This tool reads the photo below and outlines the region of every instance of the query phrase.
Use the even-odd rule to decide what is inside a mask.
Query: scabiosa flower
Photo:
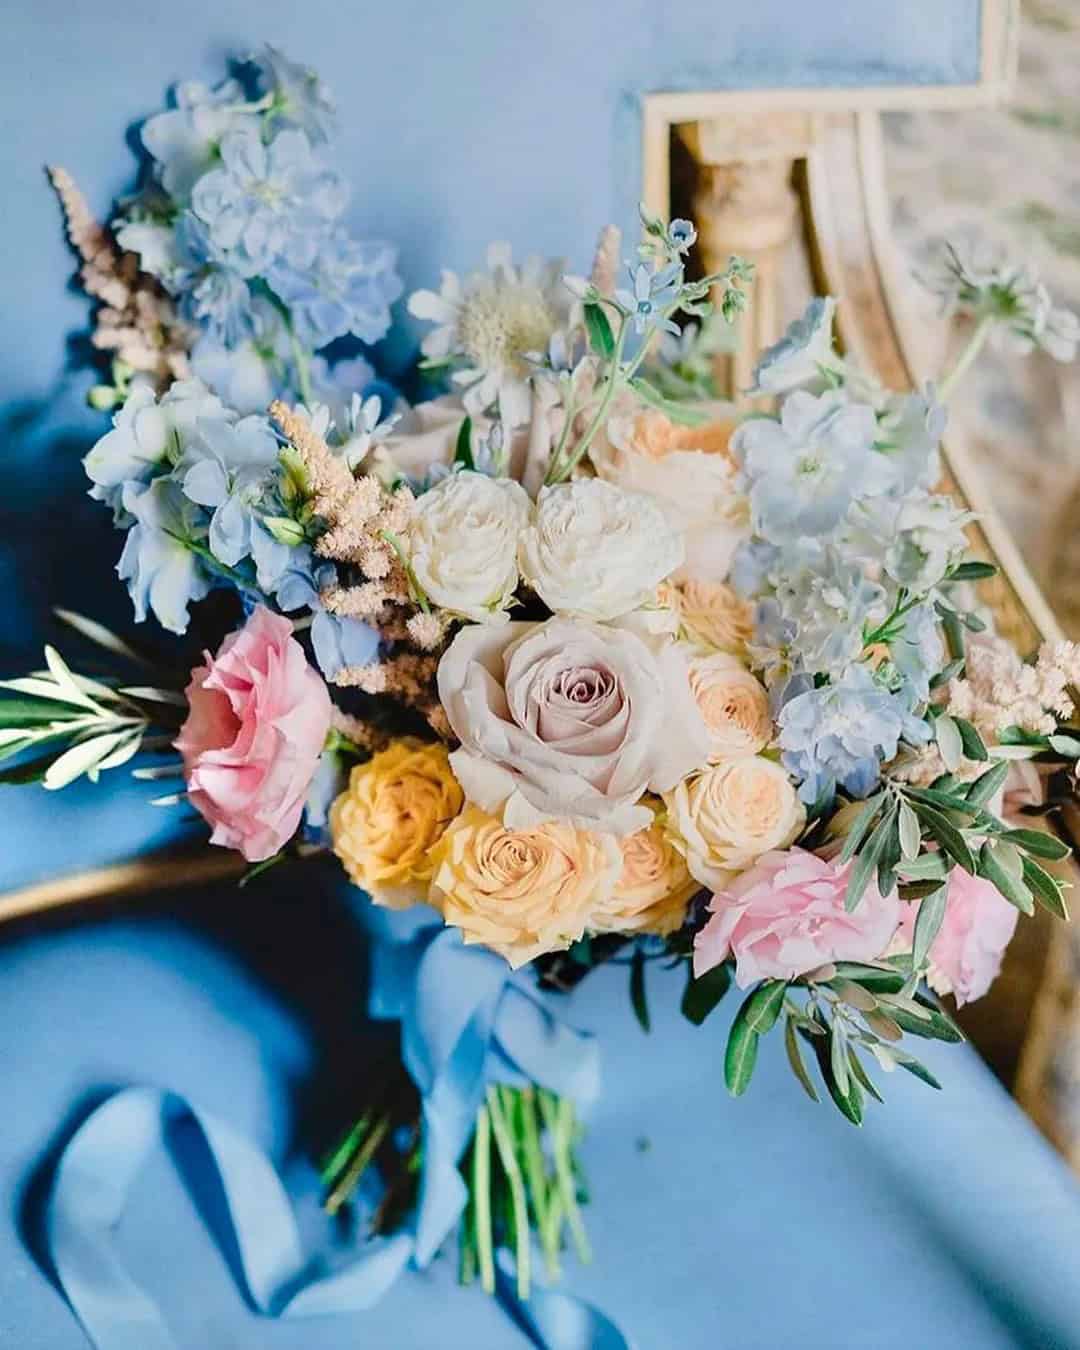
[[[833,349],[833,327],[835,300],[831,297],[813,299],[799,318],[791,323],[782,337],[762,353],[754,370],[754,384],[748,392],[752,395],[779,395],[798,389],[821,392],[828,383],[822,371],[835,361]]]
[[[275,46],[266,43],[261,53],[248,58],[258,71],[257,81],[260,93],[272,95],[270,114],[274,120],[303,131],[314,146],[328,140],[336,119],[336,107],[330,94],[314,70],[290,60]]]
[[[804,802],[813,803],[841,787],[854,797],[866,797],[879,779],[881,762],[895,758],[901,739],[912,745],[924,744],[931,734],[925,722],[912,714],[910,697],[881,688],[865,665],[851,665],[837,682],[814,688],[808,676],[796,676],[790,681],[778,720],[783,764],[800,782],[799,794]]]
[[[452,377],[464,390],[465,409],[473,415],[485,413],[497,402],[502,420],[512,428],[529,420],[531,405],[529,378],[532,371],[530,355],[547,350],[555,331],[567,323],[572,296],[562,283],[563,262],[530,257],[520,268],[512,265],[510,245],[496,242],[487,249],[487,271],[475,273],[462,282],[454,272],[443,271],[441,291],[420,290],[409,296],[409,313],[438,325],[422,342],[422,353],[431,362],[452,361],[461,364]]]
[[[732,436],[731,448],[741,462],[750,487],[751,514],[755,531],[770,542],[783,543],[795,536],[825,534],[839,524],[853,499],[870,484],[873,467],[871,456],[877,425],[870,406],[848,403],[837,391],[817,397],[798,389],[785,400],[779,420],[756,418],[745,421]]]
[[[674,261],[654,271],[645,263],[640,263],[634,268],[628,268],[633,290],[617,289],[614,297],[632,317],[635,330],[639,335],[656,328],[673,335],[679,335],[679,327],[671,318],[664,315],[663,311],[675,303],[681,293],[682,265]]]
[[[248,126],[226,135],[220,146],[221,165],[198,179],[192,194],[192,211],[207,227],[211,242],[243,276],[262,275],[283,258],[294,266],[311,262],[323,233],[344,208],[346,193],[341,179],[318,162],[303,131],[285,130],[265,145],[257,129]]]

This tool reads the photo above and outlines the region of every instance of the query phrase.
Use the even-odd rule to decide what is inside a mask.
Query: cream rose
[[[434,866],[429,852],[463,805],[463,793],[451,771],[445,746],[403,737],[352,770],[347,788],[336,799],[329,814],[333,848],[352,881],[368,892],[376,903],[392,908],[403,908],[421,901]]]
[[[707,742],[704,724],[691,695],[685,653],[671,640],[620,627],[588,624],[557,618],[538,624],[512,622],[502,627],[470,626],[459,631],[440,661],[437,678],[440,700],[461,746],[450,759],[467,797],[491,813],[501,813],[509,828],[523,829],[554,818],[624,834],[649,824],[649,810],[637,804],[646,789],[665,792],[706,761]]]
[[[710,764],[737,757],[755,755],[767,746],[773,735],[773,725],[767,693],[761,683],[737,658],[725,651],[693,655],[689,662],[690,687],[708,732]]]
[[[669,810],[668,826],[673,842],[683,853],[692,876],[715,891],[721,890],[765,852],[785,848],[793,842],[805,824],[805,811],[785,770],[770,760],[757,756],[727,761],[714,766],[678,786],[664,798]]]
[[[474,471],[454,473],[418,497],[409,531],[408,549],[411,566],[424,593],[445,612],[477,623],[506,621],[506,611],[518,583],[517,554],[518,538],[529,517],[532,504],[521,485],[509,479],[494,479]]]
[[[688,902],[702,887],[688,872],[685,860],[663,829],[661,802],[649,801],[654,817],[649,826],[621,839],[622,866],[618,881],[608,897],[599,901],[589,917],[588,929],[597,933],[649,933],[665,936],[678,929],[685,920]]]
[[[522,534],[519,549],[519,564],[523,577],[556,614],[604,621],[618,618],[654,598],[657,585],[681,565],[684,554],[681,533],[668,522],[659,506],[651,499],[593,478],[541,489],[533,522]]]
[[[609,835],[577,829],[565,822],[550,822],[524,830],[513,830],[476,806],[469,806],[444,834],[436,850],[429,898],[447,923],[460,928],[466,944],[480,943],[501,954],[516,968],[547,952],[564,949],[583,935],[590,915],[607,899],[619,875],[623,860],[617,842]]]
[[[674,612],[684,636],[693,641],[743,658],[754,635],[755,623],[754,606],[740,596],[730,585],[696,580],[685,580],[677,584],[666,583],[661,589],[660,600]]]
[[[734,423],[722,420],[697,428],[681,427],[656,410],[639,408],[614,414],[590,447],[589,456],[600,478],[630,491],[644,493],[657,502],[671,524],[684,533],[685,557],[676,577],[719,582],[726,579],[735,550],[748,533],[748,509],[745,497],[737,488],[738,468],[727,448]]]

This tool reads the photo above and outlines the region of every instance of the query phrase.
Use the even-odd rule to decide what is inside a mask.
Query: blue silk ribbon
[[[71,1138],[58,1163],[49,1202],[47,1236],[53,1266],[71,1306],[97,1350],[176,1350],[157,1306],[126,1272],[113,1237],[149,1152],[180,1139],[175,1122],[193,1123],[202,1142],[196,1161],[208,1166],[221,1188],[248,1295],[254,1307],[265,1316],[293,1318],[370,1309],[409,1265],[425,1266],[458,1223],[467,1194],[457,1164],[470,1136],[488,1082],[534,1082],[586,1105],[598,1089],[598,1050],[592,1038],[558,1020],[525,975],[513,975],[502,960],[479,948],[464,947],[457,933],[432,924],[402,939],[388,931],[375,943],[371,1009],[374,1016],[401,1018],[404,1061],[422,1096],[424,1164],[418,1207],[409,1226],[390,1237],[371,1240],[355,1263],[333,1274],[314,1274],[304,1257],[292,1207],[272,1163],[249,1139],[175,1094],[144,1086],[121,1090],[93,1112]],[[631,1350],[625,1337],[603,1314],[568,1294],[539,1287],[528,1301],[517,1300],[513,1280],[501,1269],[496,1295],[522,1331],[542,1350]]]

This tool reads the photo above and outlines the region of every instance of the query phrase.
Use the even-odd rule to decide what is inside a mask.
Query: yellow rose
[[[760,681],[731,654],[721,651],[692,657],[688,666],[691,690],[708,731],[710,764],[736,757],[755,755],[767,746],[773,735],[773,724],[766,692]]]
[[[354,883],[369,892],[375,902],[391,908],[404,908],[423,899],[422,888],[432,875],[433,863],[430,852],[463,805],[464,795],[450,768],[447,751],[443,745],[425,743],[413,738],[402,738],[352,770],[348,786],[336,799],[330,811],[330,827],[334,850]]]
[[[429,899],[448,923],[461,929],[465,943],[480,943],[502,954],[515,968],[548,951],[565,949],[584,934],[591,913],[610,896],[623,862],[618,843],[612,836],[574,828],[565,822],[551,821],[523,831],[507,829],[499,819],[470,804],[446,831],[436,849]]]
[[[785,770],[762,756],[726,760],[681,783],[663,798],[668,807],[668,830],[673,843],[684,854],[689,871],[697,880],[714,891],[723,890],[738,872],[745,870],[762,854],[791,845],[805,824],[805,811]]]
[[[661,601],[676,614],[682,633],[692,641],[744,658],[747,646],[754,634],[754,606],[741,598],[728,584],[694,580],[687,580],[678,585],[667,584],[661,590]]]
[[[688,902],[702,887],[690,874],[683,858],[663,829],[661,803],[648,802],[655,814],[649,826],[619,840],[622,852],[622,871],[613,892],[593,910],[587,927],[595,933],[631,933],[646,932],[665,936],[679,928],[685,919]]]

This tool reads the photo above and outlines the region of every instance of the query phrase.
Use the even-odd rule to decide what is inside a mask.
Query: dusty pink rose
[[[258,606],[243,628],[225,638],[216,656],[205,653],[206,664],[195,668],[186,691],[190,712],[175,743],[182,756],[189,799],[212,827],[211,843],[238,850],[251,863],[271,857],[295,832],[330,724],[331,702],[324,682],[310,666],[288,620]]]
[[[798,847],[767,853],[723,891],[714,895],[709,908],[712,917],[695,938],[694,972],[698,976],[732,956],[736,959],[736,983],[744,988],[763,978],[790,980],[835,960],[873,961],[885,952],[901,921],[901,903],[895,891],[883,899],[872,881],[854,913],[845,913],[844,900],[850,864],[840,867]]]
[[[999,973],[1004,952],[1013,935],[1019,913],[989,881],[971,875],[959,868],[950,871],[945,917],[929,953],[929,983],[938,994],[953,994],[959,1006],[982,997]],[[917,907],[908,905],[902,929],[910,945]]]

